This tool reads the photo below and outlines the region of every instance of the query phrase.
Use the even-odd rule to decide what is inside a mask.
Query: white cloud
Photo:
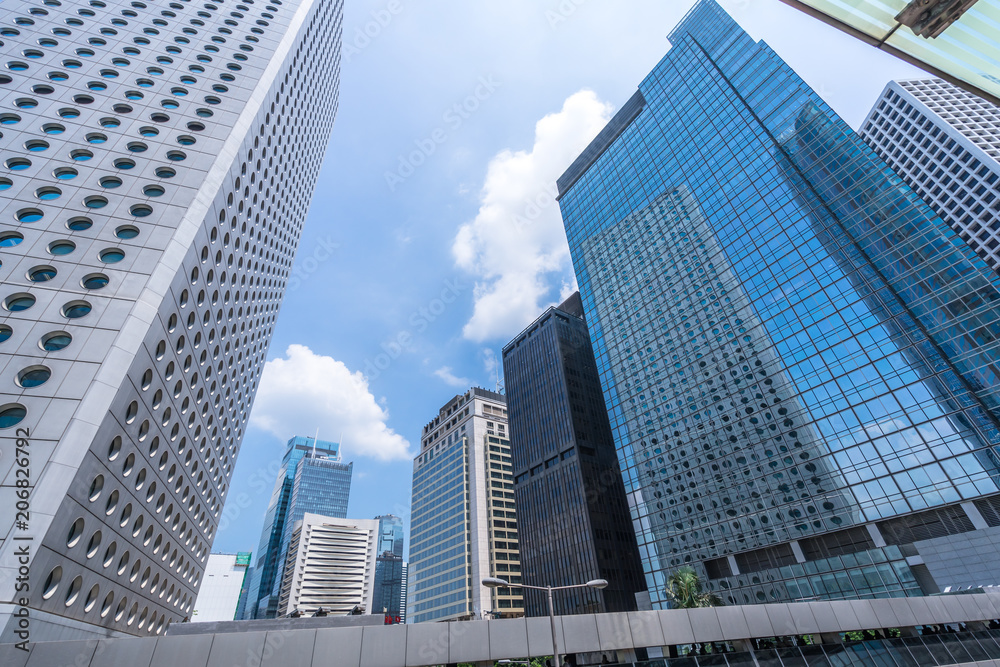
[[[495,378],[498,372],[502,372],[502,368],[500,367],[498,358],[493,350],[489,348],[486,348],[481,351],[484,369],[488,377]]]
[[[283,357],[266,362],[249,423],[284,441],[296,435],[312,436],[318,427],[321,440],[336,441],[343,438],[344,457],[363,456],[385,461],[411,458],[409,442],[386,425],[388,413],[370,392],[364,375],[360,372],[352,372],[341,362],[331,357],[316,354],[304,345],[289,345]]]
[[[452,372],[452,368],[448,366],[445,366],[434,371],[434,375],[445,382],[448,385],[459,388],[468,388],[473,384],[471,380],[463,377],[457,377]]]
[[[610,119],[612,107],[598,99],[594,91],[582,90],[566,99],[561,111],[546,116],[536,123],[534,144],[530,152],[504,150],[491,159],[480,197],[481,204],[476,218],[459,229],[452,248],[457,265],[477,277],[474,293],[474,313],[462,332],[467,339],[481,341],[514,335],[536,317],[552,299],[551,292],[554,287],[561,293],[575,284],[569,261],[569,252],[558,206],[555,201],[555,181]]]

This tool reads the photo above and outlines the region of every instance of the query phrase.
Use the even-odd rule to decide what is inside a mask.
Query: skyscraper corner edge
[[[634,120],[641,112],[647,103],[640,90],[636,91],[586,148],[557,180],[557,201],[562,198],[565,194]]]

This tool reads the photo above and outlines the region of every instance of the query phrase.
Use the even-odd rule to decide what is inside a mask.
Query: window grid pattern
[[[996,271],[1000,272],[1000,108],[945,81],[932,79],[889,83],[860,129],[862,137],[891,168]]]
[[[276,615],[283,570],[295,522],[302,519],[306,512],[336,518],[346,518],[353,468],[353,463],[345,464],[341,462],[339,444],[297,436],[288,441],[262,528],[258,552],[257,565],[251,578],[247,603],[244,613],[246,619],[272,618]]]
[[[578,294],[557,308],[550,308],[502,350],[507,401],[510,414],[514,488],[520,518],[521,554],[524,582],[530,585],[571,585],[602,577],[610,583],[606,589],[573,589],[554,594],[556,614],[593,613],[636,610],[635,593],[646,590],[613,440],[589,337]],[[541,616],[549,614],[545,593],[525,589],[526,615]]]
[[[647,105],[567,191],[560,192],[560,203],[626,485],[651,599],[662,608],[667,576],[683,564],[701,570],[705,562],[997,492],[997,345],[991,331],[1000,321],[1000,289],[995,274],[889,170],[767,46],[753,42],[715,3],[702,0],[671,35],[672,49],[639,87]],[[728,603],[920,594],[920,589],[898,546],[889,546],[732,576],[710,583]]]
[[[424,428],[420,454],[414,459],[412,497],[411,543],[408,567],[407,622],[481,618],[487,611],[499,616],[523,615],[523,600],[519,589],[488,589],[480,584],[482,577],[520,578],[520,561],[517,537],[517,516],[510,470],[510,445],[507,439],[507,409],[503,395],[476,387],[450,400]]]

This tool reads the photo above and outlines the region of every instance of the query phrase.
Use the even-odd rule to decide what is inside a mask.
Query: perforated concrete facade
[[[218,2],[15,0],[4,3],[0,81],[0,179],[0,282],[3,363],[0,369],[1,508],[12,523],[16,489],[15,450],[19,445],[30,454],[31,506],[28,528],[0,525],[0,601],[15,598],[17,547],[30,543],[31,641],[113,634],[160,635],[168,624],[191,614],[337,106],[342,4],[339,0],[225,0]],[[11,605],[0,605],[0,642],[16,640]],[[42,370],[21,380],[24,370]]]

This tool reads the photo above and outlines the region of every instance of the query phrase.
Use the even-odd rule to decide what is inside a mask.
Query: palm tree
[[[722,600],[715,593],[702,591],[702,583],[699,576],[692,567],[686,566],[677,570],[668,577],[665,593],[674,608],[691,608],[723,606]]]

